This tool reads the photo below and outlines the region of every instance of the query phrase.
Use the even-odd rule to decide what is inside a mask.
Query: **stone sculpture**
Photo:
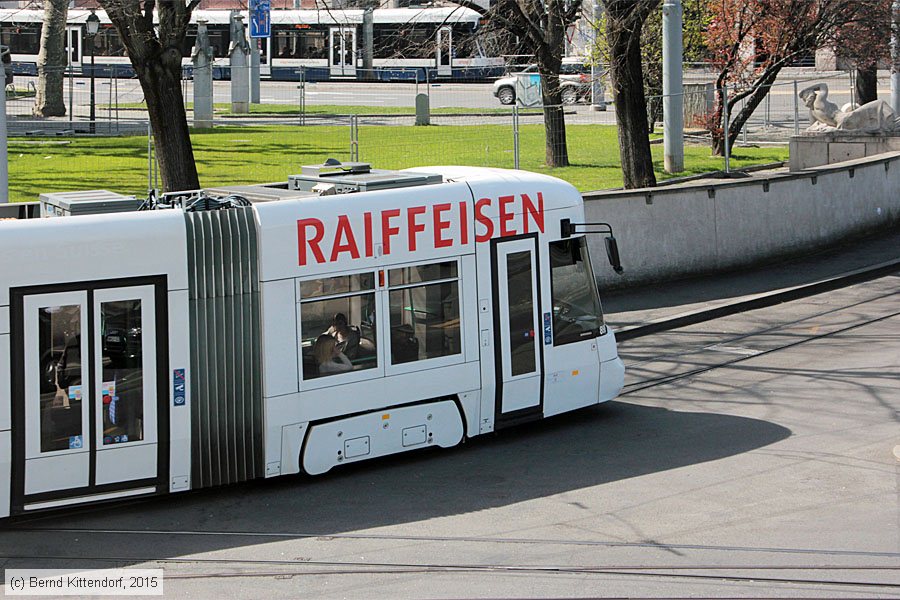
[[[832,132],[836,131],[871,134],[900,132],[900,116],[895,113],[888,103],[882,100],[876,100],[852,109],[848,106],[841,108],[828,99],[828,88],[826,83],[818,83],[801,90],[798,95],[809,109],[812,123],[806,132]]]

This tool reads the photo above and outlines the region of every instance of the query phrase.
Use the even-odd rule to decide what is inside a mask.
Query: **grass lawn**
[[[37,200],[40,192],[88,189],[104,189],[141,196],[146,195],[148,166],[146,136],[102,138],[9,138],[9,181],[11,201]],[[286,180],[288,175],[299,171],[301,165],[322,163],[327,157],[349,160],[349,128],[336,126],[310,127],[269,126],[263,127],[218,127],[211,132],[194,132],[192,139],[202,186]],[[360,158],[378,168],[403,168],[417,166],[460,164],[476,166],[513,167],[512,133],[508,125],[411,127],[365,126],[359,129]],[[550,174],[565,179],[583,191],[620,187],[622,182],[615,127],[599,125],[576,125],[567,127],[570,167],[550,169],[544,166],[544,137],[542,125],[524,125],[520,131],[520,166],[524,169]],[[787,159],[786,147],[736,148],[732,160],[733,168]],[[685,153],[686,175],[723,169],[723,159],[711,157],[707,146],[686,146]],[[658,179],[670,176],[662,172],[662,145],[651,146]]]

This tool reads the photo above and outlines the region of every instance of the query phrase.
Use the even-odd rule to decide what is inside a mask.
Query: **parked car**
[[[564,61],[559,74],[562,96],[562,102],[569,105],[581,102],[589,102],[591,93],[591,68],[582,62],[574,62]],[[533,64],[511,73],[495,81],[493,85],[493,95],[504,105],[512,105],[516,100],[516,81],[519,74],[538,74],[538,66]]]

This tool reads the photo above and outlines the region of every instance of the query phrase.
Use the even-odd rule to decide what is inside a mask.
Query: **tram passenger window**
[[[300,283],[300,339],[304,381],[345,372],[365,370],[377,367],[377,344],[374,273],[361,274],[304,281]]]
[[[103,446],[143,440],[143,375],[143,351],[141,321],[141,300],[136,300],[103,302],[100,307],[102,355],[102,380],[99,384],[102,398],[103,430]]]
[[[605,328],[596,281],[591,267],[585,237],[580,237],[550,243],[550,255],[554,344],[559,345],[592,338],[605,333]]]
[[[82,387],[81,324],[81,308],[77,305],[40,308],[39,312],[40,426],[41,453],[85,447],[82,429],[82,406],[84,391]]]
[[[451,261],[389,270],[389,295],[391,338],[391,364],[398,364],[460,354],[461,348],[458,266],[457,261]]]
[[[40,47],[41,24],[10,24],[4,23],[0,29],[0,44],[7,46],[12,54],[29,54],[38,55]]]

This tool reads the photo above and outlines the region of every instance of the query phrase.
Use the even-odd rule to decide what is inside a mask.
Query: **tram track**
[[[296,559],[162,558],[131,556],[59,556],[15,554],[0,556],[2,561],[67,561],[69,565],[94,563],[127,564],[152,563],[187,569],[183,572],[166,573],[166,579],[179,581],[252,578],[288,579],[295,577],[350,575],[422,575],[456,573],[519,574],[536,576],[577,575],[604,577],[633,577],[651,580],[678,582],[736,583],[754,586],[790,586],[797,590],[810,591],[831,588],[837,593],[900,594],[900,582],[877,581],[882,574],[896,574],[900,552],[884,552],[830,549],[670,544],[597,540],[565,540],[521,538],[448,536],[420,536],[352,533],[334,534],[281,532],[161,530],[42,527],[14,526],[5,529],[10,532],[107,536],[204,536],[266,540],[309,539],[327,541],[334,539],[392,541],[555,545],[708,551],[720,556],[738,552],[834,558],[845,557],[868,560],[887,559],[892,565],[869,564],[848,566],[833,563],[816,565],[745,563],[740,564],[644,565],[623,564],[566,566],[554,565],[382,562]],[[742,356],[659,377],[651,377],[629,383],[620,395],[624,396],[692,377],[805,344],[829,338],[900,316],[899,310],[871,318],[865,318],[821,333],[805,334],[802,338]],[[716,345],[736,344],[756,337],[775,334],[823,317],[838,316],[854,309],[897,296],[893,291],[869,298],[716,341]],[[676,353],[666,353],[644,358],[640,364],[683,356],[693,350]],[[707,351],[708,343],[692,348],[696,352]],[[873,574],[871,578],[859,577],[863,573]]]
[[[877,557],[900,559],[900,552],[867,551],[835,549],[792,548],[749,546],[639,542],[540,538],[522,538],[479,536],[431,536],[343,533],[269,532],[235,531],[167,530],[38,527],[13,527],[8,531],[54,534],[71,534],[167,536],[187,536],[277,539],[312,539],[325,541],[338,540],[371,540],[382,541],[509,544],[581,546],[620,548],[736,552],[752,552],[822,556]],[[14,558],[11,554],[0,558]]]
[[[896,566],[848,566],[726,565],[572,565],[529,565],[379,562],[365,561],[333,561],[266,559],[191,558],[114,557],[94,556],[26,556],[10,555],[1,558],[8,560],[76,561],[93,563],[92,567],[104,562],[119,566],[125,560],[133,564],[266,567],[273,570],[236,571],[205,573],[167,573],[166,578],[170,580],[243,578],[280,578],[345,575],[389,575],[443,573],[489,573],[542,575],[573,574],[608,576],[631,576],[660,579],[678,579],[761,584],[777,584],[888,589],[900,589],[900,583],[876,581],[760,576],[757,572],[780,571],[827,572],[897,572]],[[313,567],[295,571],[275,570],[276,567],[299,567]]]
[[[626,396],[647,389],[664,385],[763,356],[786,350],[808,343],[837,336],[841,334],[900,316],[900,311],[895,311],[887,314],[853,323],[849,325],[818,334],[813,334],[801,339],[775,347],[747,353],[728,360],[705,365],[683,372],[637,380],[625,385],[619,396]],[[788,328],[819,318],[836,315],[846,311],[889,298],[897,296],[900,292],[893,291],[837,308],[811,314],[804,317],[755,331],[725,338],[717,341],[713,344],[704,344],[686,351],[649,356],[641,360],[636,364],[646,364],[675,357],[683,358],[686,354],[707,351],[713,346],[724,347],[756,337],[775,334]]]

